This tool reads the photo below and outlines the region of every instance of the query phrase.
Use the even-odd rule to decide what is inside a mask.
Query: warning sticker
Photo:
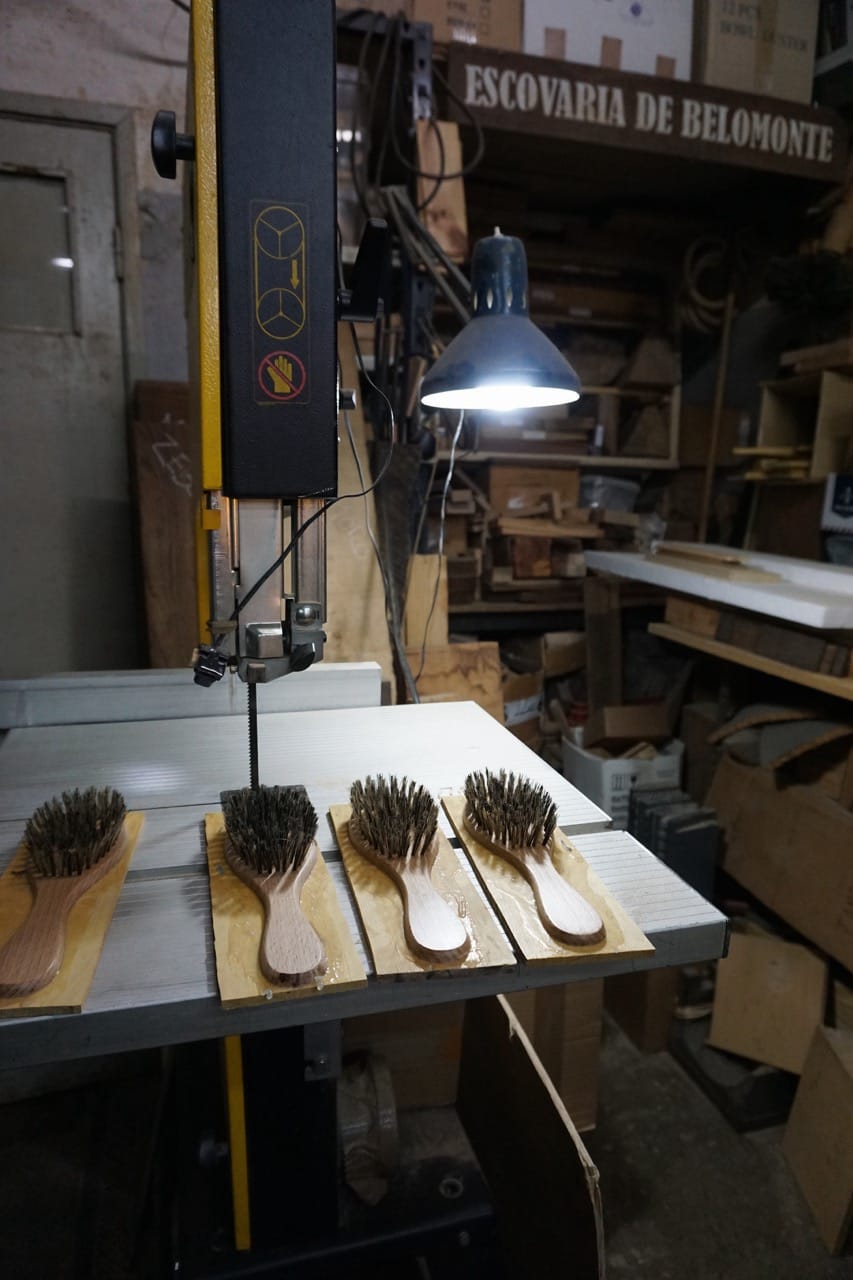
[[[301,394],[306,385],[306,369],[299,357],[289,351],[277,351],[269,354],[262,359],[258,367],[258,382],[261,389],[268,398],[275,401],[291,401]]]

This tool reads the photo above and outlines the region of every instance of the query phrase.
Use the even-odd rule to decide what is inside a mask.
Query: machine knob
[[[177,161],[195,160],[195,140],[193,136],[178,133],[176,129],[176,115],[173,111],[160,110],[155,115],[151,131],[151,154],[156,171],[162,178],[175,179],[177,170]]]

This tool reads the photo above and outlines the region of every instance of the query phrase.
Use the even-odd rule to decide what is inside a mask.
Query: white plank
[[[710,546],[706,550],[739,555],[746,566],[780,574],[785,580],[779,583],[747,583],[703,573],[700,568],[683,568],[661,563],[640,553],[590,551],[585,553],[586,567],[621,577],[650,583],[663,588],[818,629],[853,629],[853,571],[839,566],[831,566],[785,557],[759,554],[734,548]]]
[[[334,847],[325,817],[330,805],[347,801],[352,780],[370,773],[407,773],[437,795],[460,786],[469,771],[486,767],[520,770],[549,789],[558,807],[558,821],[569,833],[607,828],[608,816],[474,702],[268,714],[259,721],[260,780],[266,784],[304,783],[321,819],[320,844],[325,851]],[[248,755],[246,725],[239,717],[222,717],[32,728],[11,731],[0,748],[0,822],[28,817],[38,805],[66,788],[112,785],[123,793],[129,808],[146,810],[188,805],[218,807],[220,790],[248,785]]]

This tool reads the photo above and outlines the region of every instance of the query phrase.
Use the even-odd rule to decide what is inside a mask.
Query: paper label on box
[[[853,474],[839,474],[829,474],[826,481],[821,527],[825,531],[849,532],[853,527]]]

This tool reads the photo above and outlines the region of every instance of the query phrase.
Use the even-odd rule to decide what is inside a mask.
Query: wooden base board
[[[442,798],[443,806],[491,902],[527,963],[534,965],[558,963],[563,964],[594,957],[648,955],[654,953],[654,947],[594,873],[568,838],[558,828],[554,837],[554,861],[559,872],[599,913],[605,925],[605,937],[600,943],[584,946],[574,946],[558,941],[549,934],[541,922],[532,889],[523,876],[508,861],[490,852],[470,834],[464,824],[465,798],[459,795]]]
[[[431,962],[409,951],[404,935],[402,902],[398,891],[390,878],[356,851],[349,838],[348,827],[351,810],[349,805],[331,806],[330,814],[348,878],[354,893],[370,948],[377,977],[398,977],[465,969],[515,968],[516,958],[498,923],[466,874],[447,838],[438,831],[439,851],[432,872],[432,882],[445,900],[456,904],[472,938],[471,949],[463,961]]]
[[[301,900],[302,910],[323,941],[328,961],[328,970],[314,982],[300,987],[273,987],[259,968],[258,953],[264,918],[263,906],[251,888],[234,874],[225,858],[225,827],[222,813],[210,813],[204,818],[217,977],[221,1001],[224,1009],[316,994],[326,989],[341,991],[366,985],[366,976],[347,923],[340,908],[332,878],[323,859],[319,856],[303,890]]]
[[[119,862],[74,905],[69,915],[64,960],[59,973],[48,985],[25,996],[0,998],[0,1017],[80,1013],[91,986],[106,935],[144,820],[143,813],[131,812],[126,815],[124,823],[125,851]],[[23,871],[27,856],[23,844],[0,880],[0,945],[6,942],[27,917],[32,903],[32,892]]]

